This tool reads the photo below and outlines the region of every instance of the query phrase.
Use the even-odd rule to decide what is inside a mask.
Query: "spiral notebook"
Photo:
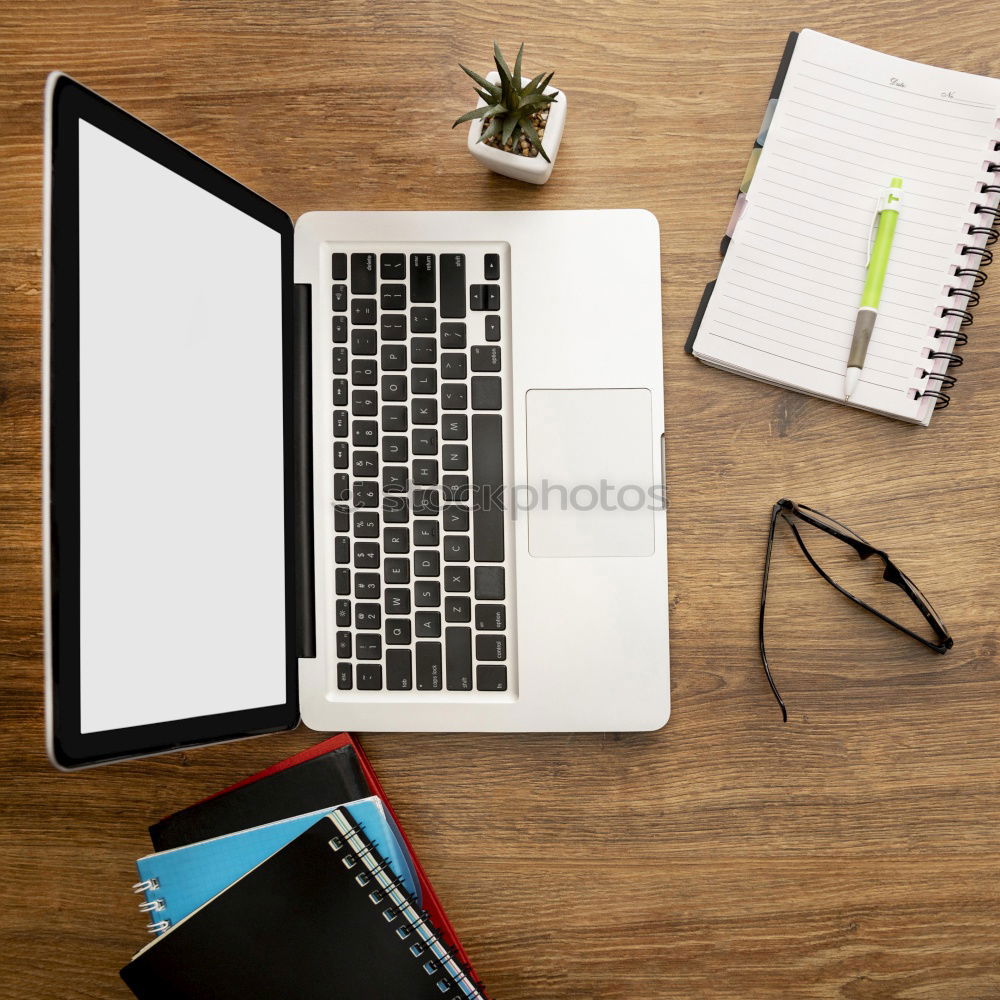
[[[290,843],[142,949],[120,973],[124,981],[140,1000],[272,1000],[279,997],[314,1000],[348,996],[354,1000],[384,1000],[391,997],[412,1000],[488,1000],[479,982],[444,941],[441,933],[346,810],[338,808],[308,828]]]
[[[926,426],[934,410],[949,404],[967,334],[992,255],[1000,197],[1000,81],[902,60],[809,30],[791,35],[723,248],[725,256],[718,277],[706,290],[686,349],[707,364],[841,403],[847,357],[866,272],[870,232],[879,196],[893,175],[903,177],[906,203],[898,223],[880,307],[861,382],[849,404]]]
[[[143,857],[136,862],[140,880],[132,889],[145,898],[138,908],[148,917],[147,929],[152,933],[164,932],[277,851],[339,805],[331,803],[323,809]],[[414,867],[396,825],[378,797],[371,797],[340,805],[360,827],[411,895],[420,902],[422,896]]]

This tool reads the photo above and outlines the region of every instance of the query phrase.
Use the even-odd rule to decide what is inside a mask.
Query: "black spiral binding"
[[[412,895],[360,828],[345,811],[337,809],[329,817],[339,832],[329,842],[331,848],[342,856],[341,860],[349,870],[360,865],[364,869],[355,875],[355,882],[368,891],[368,896],[373,905],[380,907],[389,926],[393,927],[402,946],[407,948],[441,990],[441,1000],[489,1000],[483,986],[452,946],[446,944],[427,911],[421,908]]]
[[[934,399],[936,409],[946,408],[952,399],[948,391],[956,385],[957,378],[947,372],[961,366],[965,359],[955,351],[969,342],[965,328],[972,325],[974,318],[971,312],[980,302],[979,289],[986,283],[988,276],[984,269],[992,263],[994,254],[990,247],[1000,239],[1000,206],[993,206],[976,202],[973,213],[987,223],[967,225],[966,234],[973,237],[985,237],[985,246],[962,245],[961,256],[973,260],[955,267],[951,273],[959,279],[972,278],[972,287],[949,287],[948,292],[952,304],[942,309],[941,318],[956,318],[960,320],[957,330],[935,329],[934,338],[943,342],[942,347],[929,350],[927,357],[929,361],[946,360],[945,371],[935,372],[924,370],[920,375],[934,387],[916,391],[916,398],[927,397]],[[988,177],[986,181],[979,184],[978,194],[987,196],[1000,195],[1000,183],[993,183],[993,177]],[[1000,174],[1000,160],[986,164],[987,175]],[[993,143],[993,153],[1000,152],[1000,141]]]

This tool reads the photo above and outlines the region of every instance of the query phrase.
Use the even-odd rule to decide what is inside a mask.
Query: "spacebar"
[[[504,521],[502,501],[503,468],[501,415],[496,414],[474,414],[472,418],[472,476],[474,489],[473,504],[473,531],[474,557],[477,562],[502,562],[504,558]]]

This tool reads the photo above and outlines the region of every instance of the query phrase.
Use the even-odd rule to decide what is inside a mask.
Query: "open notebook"
[[[687,349],[705,363],[806,393],[843,402],[844,373],[866,271],[870,232],[880,192],[894,175],[904,179],[905,209],[899,219],[877,321],[859,386],[850,404],[926,426],[935,407],[947,405],[961,346],[990,261],[999,192],[1000,81],[909,62],[807,30],[792,36],[732,222],[718,279],[707,288]]]

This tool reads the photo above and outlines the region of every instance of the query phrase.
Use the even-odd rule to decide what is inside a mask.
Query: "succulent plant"
[[[500,82],[495,84],[460,64],[462,70],[478,85],[475,92],[486,104],[461,116],[451,127],[476,119],[484,119],[478,143],[494,137],[504,146],[511,141],[515,150],[522,133],[531,145],[546,161],[550,162],[531,116],[545,108],[557,98],[555,94],[544,94],[554,73],[541,73],[526,84],[522,84],[521,69],[524,45],[520,46],[512,73],[505,61],[498,45],[494,41],[494,57]]]

